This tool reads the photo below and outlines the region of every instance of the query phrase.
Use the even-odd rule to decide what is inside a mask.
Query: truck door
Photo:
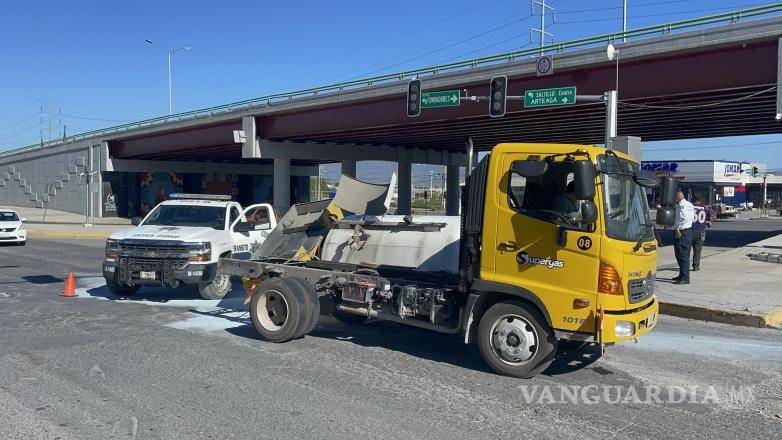
[[[548,310],[554,328],[573,331],[594,332],[594,315],[599,265],[599,236],[594,225],[574,224],[558,213],[577,211],[580,207],[580,202],[567,195],[568,185],[573,179],[573,165],[570,161],[556,160],[550,163],[546,172],[541,176],[526,178],[510,171],[513,161],[528,159],[529,154],[507,154],[502,161],[503,174],[499,183],[495,244],[495,281],[525,288],[540,298]],[[565,245],[559,244],[558,235],[560,227],[568,226]],[[576,305],[575,299],[589,300],[589,306]]]

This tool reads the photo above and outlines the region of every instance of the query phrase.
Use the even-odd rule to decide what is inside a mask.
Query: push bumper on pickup
[[[134,240],[107,240],[106,257],[103,264],[103,276],[108,280],[112,279],[122,285],[144,285],[174,287],[184,284],[197,284],[213,282],[217,268],[217,262],[209,262],[211,254],[211,245],[207,243],[164,242],[158,241],[153,242]]]

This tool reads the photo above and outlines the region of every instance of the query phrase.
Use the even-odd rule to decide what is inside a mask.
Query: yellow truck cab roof
[[[507,153],[538,153],[542,156],[546,156],[554,154],[564,154],[580,150],[588,153],[593,159],[600,154],[604,154],[607,150],[602,147],[594,145],[574,144],[538,143],[499,143],[491,151],[498,154]],[[635,159],[619,151],[611,150],[621,158],[636,162]]]

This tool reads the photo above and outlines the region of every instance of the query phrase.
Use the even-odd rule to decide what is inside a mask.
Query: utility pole
[[[41,125],[44,125],[43,116],[45,113],[47,120],[46,126],[47,128],[47,132],[46,141],[52,141],[54,132],[52,127],[56,124],[59,128],[62,122],[60,118],[61,114],[61,108],[57,105],[51,102],[46,102],[40,107],[40,111],[42,115],[41,120]],[[43,134],[41,134],[42,143],[43,141]]]
[[[531,0],[531,13],[534,14],[536,5],[540,5],[540,28],[531,28],[530,35],[530,42],[533,42],[532,33],[538,32],[540,36],[539,39],[540,55],[544,55],[545,37],[549,36],[553,42],[554,36],[553,34],[545,30],[545,19],[547,12],[547,10],[551,12],[552,16],[552,22],[555,23],[555,9],[546,4],[546,0]]]
[[[627,30],[627,0],[623,0],[623,24],[622,28],[623,34],[622,42],[626,42],[626,37],[624,34]]]

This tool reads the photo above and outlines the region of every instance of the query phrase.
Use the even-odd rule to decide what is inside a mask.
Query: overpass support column
[[[459,203],[460,199],[459,182],[460,167],[457,165],[448,165],[446,168],[446,215],[454,216],[459,214]]]
[[[343,160],[342,163],[342,174],[346,175],[353,178],[356,178],[356,161],[354,160]]]
[[[409,161],[398,161],[398,183],[397,187],[398,191],[396,214],[406,215],[411,214],[412,208],[412,163]]]
[[[291,167],[291,163],[289,158],[275,158],[273,165],[273,206],[283,213],[287,212],[290,206],[290,189]]]
[[[777,104],[775,120],[782,120],[782,37],[778,41],[778,48],[777,71],[777,85],[776,89],[777,95]]]

